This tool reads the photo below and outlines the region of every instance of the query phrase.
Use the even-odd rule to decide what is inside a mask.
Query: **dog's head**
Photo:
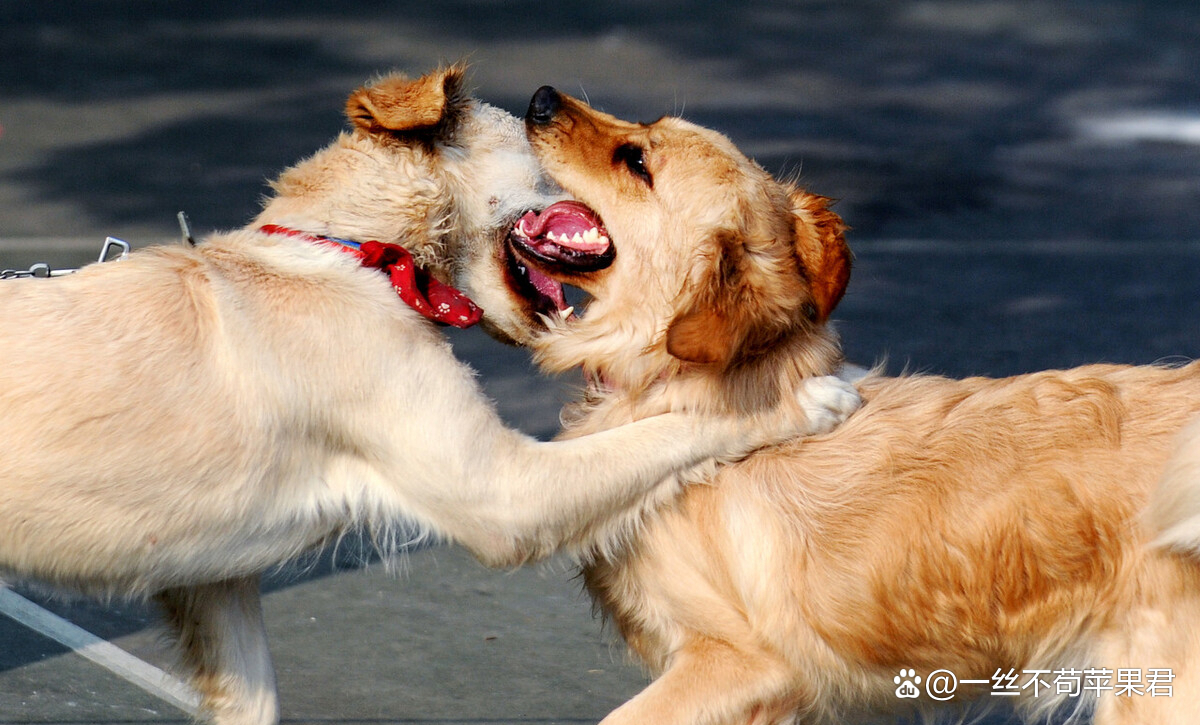
[[[661,379],[687,372],[725,381],[725,388],[778,372],[779,363],[801,375],[829,373],[841,358],[835,338],[824,324],[846,290],[851,262],[841,219],[828,208],[828,200],[773,179],[720,134],[676,118],[664,118],[652,124],[627,123],[548,88],[534,95],[526,119],[527,136],[547,173],[572,196],[595,212],[595,223],[610,240],[611,265],[599,270],[555,268],[529,252],[518,234],[513,249],[519,260],[558,282],[579,286],[593,298],[582,318],[550,317],[548,331],[535,342],[540,361],[554,371],[579,365],[617,388],[642,389]]]
[[[535,322],[523,299],[490,281],[505,275],[504,241],[525,213],[540,211],[563,198],[562,192],[544,176],[532,153],[519,118],[473,98],[465,88],[465,66],[459,63],[415,79],[391,73],[353,91],[346,102],[346,114],[354,130],[310,159],[285,172],[274,185],[277,194],[256,222],[298,227],[309,232],[364,241],[375,240],[402,244],[439,279],[460,286],[485,310],[484,328],[502,340],[528,342]]]

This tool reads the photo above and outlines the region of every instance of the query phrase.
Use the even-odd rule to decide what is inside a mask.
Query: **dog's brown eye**
[[[616,149],[613,158],[615,163],[623,164],[631,173],[649,186],[653,187],[653,179],[646,167],[643,149],[639,146],[632,144],[623,144]]]

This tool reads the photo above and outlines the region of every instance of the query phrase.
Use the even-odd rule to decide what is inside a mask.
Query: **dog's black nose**
[[[559,110],[561,103],[561,98],[556,89],[550,86],[542,86],[534,94],[531,100],[525,117],[526,121],[533,124],[542,125],[548,124]]]

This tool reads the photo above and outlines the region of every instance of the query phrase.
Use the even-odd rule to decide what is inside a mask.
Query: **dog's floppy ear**
[[[809,281],[814,309],[813,320],[819,323],[826,321],[843,296],[848,284],[852,262],[852,255],[844,236],[847,227],[839,216],[829,209],[830,199],[793,188],[789,195],[793,208],[793,231],[796,254]]]
[[[716,274],[710,274],[706,280],[709,288],[698,290],[689,308],[678,314],[668,326],[666,338],[667,351],[674,357],[687,362],[725,366],[729,364],[745,343],[745,301],[742,288],[746,283],[741,267],[745,262],[745,247],[733,231],[718,232],[717,243],[718,253]]]
[[[668,353],[679,360],[701,364],[727,364],[736,349],[735,328],[730,320],[713,308],[697,306],[677,316],[670,325],[667,332],[666,344]]]
[[[463,88],[466,66],[460,63],[432,72],[413,81],[400,74],[393,74],[358,89],[349,96],[346,105],[346,116],[356,127],[372,134],[385,133],[400,134],[429,131],[450,120],[466,106],[467,98]]]
[[[844,294],[849,278],[852,256],[844,238],[846,227],[839,216],[828,208],[831,200],[793,188],[787,195],[791,208],[787,225],[772,232],[766,230],[719,233],[717,240],[719,252],[717,272],[707,276],[707,288],[698,289],[689,307],[677,315],[668,326],[666,338],[667,352],[683,361],[727,367],[737,359],[749,358],[773,345],[796,321],[795,313],[800,308],[811,323],[824,324]],[[794,255],[802,277],[788,260]],[[785,241],[787,233],[791,236],[790,245]]]

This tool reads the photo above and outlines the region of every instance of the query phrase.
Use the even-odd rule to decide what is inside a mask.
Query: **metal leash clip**
[[[52,269],[47,263],[36,263],[26,270],[6,269],[0,270],[0,280],[20,278],[47,278],[68,275],[78,271],[77,269]],[[121,239],[109,236],[104,241],[98,259],[99,263],[123,260],[129,253],[132,247],[129,243]],[[196,244],[189,220],[185,212],[181,211],[176,214],[182,237],[182,243],[193,248]],[[113,249],[120,249],[119,255],[112,256]]]
[[[98,263],[103,263],[109,261],[119,261],[125,259],[129,254],[131,247],[129,243],[121,239],[109,236],[105,240],[98,258]],[[114,248],[118,248],[121,250],[119,255],[113,259],[109,258],[110,251]]]
[[[76,269],[52,269],[47,263],[35,263],[27,270],[4,269],[0,271],[0,280],[22,278],[46,278],[69,275],[79,270]],[[98,262],[119,261],[127,256],[132,246],[126,241],[110,236],[105,239],[98,258]],[[120,249],[119,254],[112,256],[113,249]]]

